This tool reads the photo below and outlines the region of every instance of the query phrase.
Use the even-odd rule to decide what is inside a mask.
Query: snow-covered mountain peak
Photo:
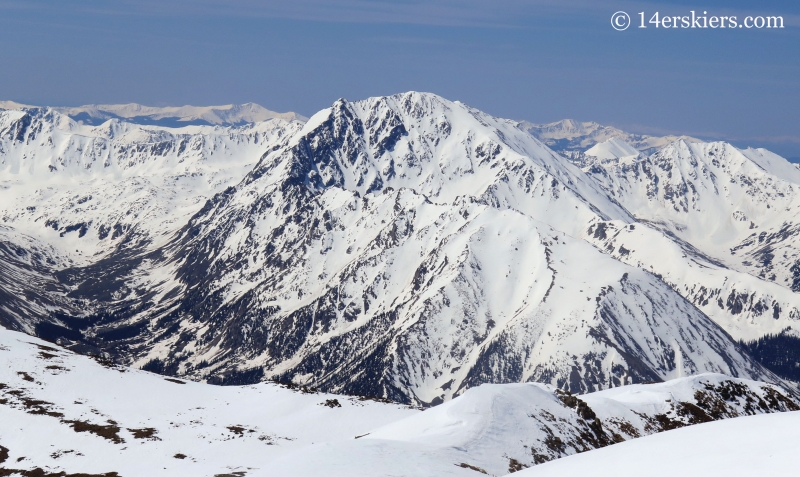
[[[458,197],[468,195],[495,204],[521,208],[561,230],[562,226],[574,234],[576,229],[563,223],[564,211],[569,210],[588,221],[595,216],[629,219],[627,212],[605,196],[585,174],[518,127],[518,122],[496,118],[462,104],[428,93],[411,92],[385,97],[378,97],[356,102],[341,100],[312,117],[287,150],[271,152],[253,172],[260,177],[284,161],[284,154],[292,155],[293,172],[305,171],[304,181],[316,187],[338,186],[355,191],[362,195],[381,191],[388,187],[412,189],[439,203],[450,203]],[[544,193],[531,193],[535,189]]]
[[[47,261],[15,259],[18,248],[8,248],[7,286],[21,297],[15,276],[40,276],[54,296],[36,303],[36,322],[30,324],[31,304],[13,299],[8,321],[17,329],[36,330],[42,323],[53,340],[107,350],[129,363],[165,373],[224,382],[254,382],[269,378],[423,404],[444,402],[483,382],[540,381],[584,392],[635,382],[665,380],[705,370],[758,379],[778,379],[736,346],[718,324],[737,337],[757,336],[767,327],[756,317],[771,318],[769,332],[795,318],[798,300],[755,277],[725,269],[721,259],[704,256],[699,250],[718,245],[727,232],[752,234],[748,218],[766,210],[770,194],[787,201],[792,184],[774,177],[734,148],[679,140],[647,157],[636,154],[637,145],[618,137],[607,137],[595,151],[636,161],[602,160],[583,171],[525,130],[519,122],[501,119],[430,93],[412,92],[357,101],[339,100],[304,123],[277,119],[246,126],[145,126],[113,118],[98,126],[79,123],[54,110],[70,127],[61,127],[30,110],[10,122],[2,141],[7,205],[0,218],[17,232],[57,245],[74,265],[47,282]],[[751,301],[744,316],[737,300],[745,284]],[[712,291],[686,279],[701,275],[715,284]],[[651,255],[670,256],[668,274]],[[565,122],[560,129],[585,127]]]
[[[0,101],[0,110],[15,110],[29,108],[35,108],[35,106],[20,103],[13,101],[7,101],[3,100],[5,101]]]
[[[621,163],[630,163],[636,160],[640,156],[640,152],[632,146],[624,141],[615,137],[613,137],[603,142],[597,144],[585,151],[585,155],[594,157],[602,161],[618,161]]]
[[[618,233],[626,228],[611,224],[599,234],[596,228],[589,232],[597,246],[610,250],[621,260],[652,270],[671,283],[682,283],[682,293],[737,339],[752,340],[766,333],[778,334],[795,326],[800,313],[800,257],[797,250],[800,239],[800,189],[796,181],[796,170],[784,159],[765,151],[739,149],[725,142],[695,142],[679,140],[627,166],[610,162],[591,164],[583,169],[648,227]]]
[[[300,128],[303,123],[286,121],[279,119],[236,127],[204,126],[188,126],[181,128],[140,125],[116,119],[110,119],[97,126],[85,125],[76,122],[63,113],[51,108],[37,108],[25,110],[0,110],[0,179],[10,179],[19,174],[33,174],[43,179],[63,172],[93,177],[130,170],[137,175],[142,175],[141,166],[146,164],[173,171],[177,167],[183,172],[189,170],[185,167],[200,160],[204,161],[214,154],[205,153],[232,147],[226,143],[240,144],[245,141],[257,145],[272,135],[284,136]],[[257,161],[258,157],[248,157],[249,162]]]
[[[579,239],[591,225],[609,219],[633,225],[634,219],[583,172],[510,122],[430,94],[415,92],[354,102],[339,100],[268,151],[243,181],[213,196],[172,241],[146,262],[134,263],[126,286],[138,291],[124,299],[125,322],[135,330],[121,344],[137,364],[202,379],[246,374],[251,379],[271,378],[431,405],[447,400],[482,382],[543,381],[583,392],[631,382],[667,379],[704,370],[751,377],[772,376],[729,342],[729,337],[658,277],[620,262]],[[129,306],[126,301],[146,297],[147,305]],[[193,350],[189,355],[178,351],[189,343]]]
[[[59,108],[64,112],[77,120],[92,123],[115,117],[138,123],[170,125],[174,126],[198,124],[219,125],[239,125],[260,122],[272,119],[282,119],[288,121],[305,121],[306,118],[294,112],[282,113],[271,111],[255,103],[235,104],[202,107],[194,106],[166,107],[150,107],[133,103],[118,105],[90,105],[73,108]]]
[[[760,167],[765,171],[783,180],[797,184],[800,184],[800,169],[798,169],[797,164],[793,164],[784,158],[768,150],[761,148],[748,148],[739,151],[745,156]]]
[[[0,110],[0,220],[25,234],[46,239],[73,259],[84,263],[87,258],[112,250],[131,231],[136,229],[141,240],[164,239],[201,207],[204,200],[241,179],[267,150],[286,139],[303,126],[301,122],[278,119],[239,126],[187,126],[180,128],[135,124],[115,118],[109,119],[97,126],[78,123],[65,114],[51,108]]]
[[[778,212],[792,206],[800,191],[796,185],[800,175],[785,159],[763,150],[740,150],[726,142],[693,142],[679,139],[631,166],[610,162],[601,163],[603,169],[585,169],[635,215],[649,220],[680,224],[686,229],[684,237],[695,243],[687,234],[696,234],[697,239],[712,237],[714,242],[732,240],[756,226],[762,225]],[[744,228],[731,228],[736,222],[728,223],[732,214],[738,210]],[[647,178],[643,182],[634,178]]]

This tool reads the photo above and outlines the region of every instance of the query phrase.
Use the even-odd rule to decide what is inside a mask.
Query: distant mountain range
[[[557,122],[545,124],[536,124],[525,121],[519,123],[521,127],[539,139],[552,149],[561,152],[583,152],[595,145],[614,139],[624,142],[646,155],[654,152],[660,148],[678,140],[683,140],[690,143],[702,141],[689,136],[677,136],[671,135],[662,137],[628,133],[617,128],[601,125],[595,122],[580,122],[569,119],[565,119]]]
[[[180,127],[190,125],[210,125],[235,126],[264,121],[277,118],[289,121],[305,121],[307,118],[292,112],[282,113],[271,111],[255,103],[248,103],[237,105],[210,106],[206,107],[189,106],[171,107],[152,107],[132,103],[128,104],[107,105],[103,104],[74,107],[55,107],[51,109],[69,117],[78,123],[97,126],[112,118],[136,124],[172,127]],[[36,108],[35,106],[25,105],[9,101],[0,101],[0,109]]]
[[[182,106],[154,107],[131,103],[127,104],[95,104],[73,107],[50,107],[81,124],[97,126],[112,118],[135,124],[152,125],[176,128],[191,125],[205,125],[238,126],[277,118],[289,121],[298,121],[305,122],[308,118],[293,112],[280,113],[269,110],[255,103],[233,104],[218,106]],[[655,136],[629,133],[614,127],[601,125],[595,122],[581,122],[570,119],[543,124],[521,121],[520,126],[539,139],[552,149],[559,152],[583,152],[595,145],[613,138],[623,141],[645,154],[649,154],[661,147],[680,139],[690,142],[702,142],[690,136]],[[0,101],[0,110],[28,109],[41,107],[19,103],[12,101]],[[799,162],[800,158],[788,158],[793,162]]]
[[[771,152],[688,138],[635,135],[593,123],[566,121],[545,125],[501,119],[432,94],[414,92],[353,102],[340,100],[306,120],[296,115],[280,117],[257,106],[155,109],[129,105],[63,109],[14,107],[0,112],[0,325],[158,373],[221,384],[244,384],[273,380],[427,406],[448,401],[483,383],[539,382],[582,393],[709,372],[796,387],[788,374],[757,361],[739,342],[774,336],[793,344],[800,319],[800,169]],[[175,128],[152,124],[162,120],[206,123]]]

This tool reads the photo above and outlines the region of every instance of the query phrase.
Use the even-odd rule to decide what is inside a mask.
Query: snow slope
[[[779,227],[784,221],[794,221],[797,214],[799,183],[794,182],[799,174],[791,167],[768,166],[768,170],[741,151],[726,143],[691,143],[679,141],[632,165],[612,163],[588,171],[590,175],[637,217],[661,224],[671,232],[709,255],[720,258],[730,255],[729,248],[754,233]],[[751,150],[748,155],[761,158]]]
[[[413,92],[352,102],[341,99],[304,123],[277,119],[241,127],[188,126],[180,129],[138,125],[112,119],[99,126],[80,124],[55,110],[39,109],[0,111],[0,181],[8,265],[0,269],[0,285],[8,298],[0,318],[4,325],[85,350],[104,351],[120,361],[170,375],[241,384],[275,377],[332,391],[376,395],[410,403],[437,404],[481,383],[539,381],[581,392],[710,372],[770,381],[778,379],[743,353],[730,337],[747,339],[781,331],[800,320],[800,299],[781,281],[793,274],[789,255],[771,258],[782,278],[759,277],[744,264],[734,266],[717,242],[730,229],[739,234],[743,226],[703,216],[749,198],[742,190],[756,190],[752,213],[765,212],[765,200],[792,200],[791,173],[767,152],[742,152],[723,144],[677,142],[646,158],[620,155],[635,151],[614,136],[596,148],[605,158],[583,171],[525,131],[521,123],[497,118],[432,94]],[[675,194],[696,179],[705,187],[696,210],[673,209],[695,196]],[[710,166],[738,181],[730,195],[716,194]],[[727,165],[715,166],[710,153],[725,150]],[[563,124],[575,134],[600,130]]]
[[[34,334],[37,318],[56,312],[68,313],[74,311],[73,302],[64,296],[66,292],[52,272],[53,267],[69,265],[58,260],[64,260],[58,250],[32,237],[21,234],[14,229],[0,225],[0,326],[16,329]]]
[[[123,476],[226,475],[241,471],[249,474],[258,469],[269,469],[268,462],[295,449],[353,438],[381,425],[418,412],[398,405],[316,393],[306,393],[267,383],[245,387],[221,387],[164,378],[150,373],[111,365],[55,347],[49,343],[15,332],[0,330],[0,384],[0,445],[9,450],[9,455],[0,468],[66,470],[71,473],[103,474],[116,471]]]
[[[690,244],[666,233],[656,225],[645,222],[633,225],[616,222],[600,222],[587,229],[586,239],[619,260],[657,274],[668,284],[738,340],[752,340],[767,334],[778,334],[788,328],[797,327],[800,316],[800,300],[797,294],[787,287],[766,281],[750,274],[730,268],[720,261],[706,255]]]
[[[632,229],[625,223],[607,223],[587,230],[587,238],[625,262],[658,273],[684,296],[698,306],[737,339],[754,339],[768,333],[777,333],[797,325],[800,314],[800,301],[796,292],[800,289],[800,258],[798,254],[798,218],[800,199],[797,169],[780,157],[763,150],[739,150],[726,143],[690,143],[678,141],[635,163],[608,161],[589,165],[583,169],[640,220],[643,226]]]
[[[66,116],[49,109],[0,111],[0,220],[20,232],[48,242],[59,249],[74,264],[87,264],[114,249],[133,232],[135,240],[162,243],[200,209],[205,200],[241,179],[253,166],[261,155],[303,125],[298,122],[290,123],[279,119],[236,128],[197,126],[173,129],[110,120],[97,127],[77,124]]]
[[[478,468],[497,476],[529,466],[668,429],[720,419],[798,409],[797,403],[777,386],[716,375],[704,375],[653,385],[638,385],[576,397],[542,384],[482,385],[451,401],[426,411],[354,397],[330,395],[303,388],[290,388],[270,383],[247,386],[220,387],[174,379],[111,364],[108,360],[82,356],[21,333],[0,330],[0,358],[5,365],[0,369],[0,468],[32,472],[36,467],[52,474],[60,472],[93,476],[115,471],[122,476],[194,475],[279,476],[408,476],[475,475]]]
[[[747,476],[766,475],[777,477],[796,476],[800,458],[797,454],[797,443],[800,439],[800,411],[778,415],[762,415],[709,423],[671,431],[639,439],[545,464],[516,474],[522,477],[540,477],[574,475],[590,475],[598,477],[637,477],[645,475],[654,477],[682,475],[701,475],[709,477]]]
[[[640,152],[627,143],[617,138],[612,138],[597,144],[585,151],[584,155],[594,157],[602,161],[613,161],[621,163],[628,162],[632,162],[639,158]]]
[[[139,366],[197,379],[225,379],[245,373],[253,379],[277,377],[334,391],[375,395],[405,402],[437,404],[483,382],[545,382],[582,393],[633,382],[658,381],[705,371],[764,380],[776,379],[734,346],[723,331],[654,275],[618,262],[574,237],[599,220],[633,220],[624,209],[606,196],[583,173],[511,123],[430,94],[410,93],[352,103],[342,100],[311,118],[294,138],[270,151],[241,183],[210,200],[169,245],[136,266],[125,284],[130,295],[102,307],[121,310],[110,323],[103,311],[90,318],[94,343]]]
[[[658,384],[625,386],[610,390],[583,395],[578,398],[539,384],[485,385],[470,390],[459,398],[375,430],[350,448],[375,445],[372,440],[387,444],[421,445],[451,461],[471,465],[494,475],[500,475],[563,457],[674,428],[755,413],[769,412],[767,402],[774,402],[779,410],[791,410],[797,408],[793,403],[773,401],[771,389],[751,381],[734,380],[720,375],[702,375]]]

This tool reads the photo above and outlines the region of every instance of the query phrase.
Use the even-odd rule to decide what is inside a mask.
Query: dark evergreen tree
[[[767,368],[783,378],[795,381],[800,381],[800,338],[783,333],[776,335],[770,334],[753,341],[740,343],[752,357],[761,363]]]

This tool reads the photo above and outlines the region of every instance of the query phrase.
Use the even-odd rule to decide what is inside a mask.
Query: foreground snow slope
[[[239,387],[223,387],[172,379],[81,356],[20,333],[0,329],[0,468],[30,471],[39,467],[54,475],[60,471],[95,475],[117,472],[121,477],[189,475],[316,476],[410,476],[475,475],[475,468],[497,475],[566,456],[665,430],[713,420],[798,409],[797,403],[781,389],[768,384],[709,374],[652,385],[637,385],[577,397],[542,384],[483,385],[469,390],[462,396],[437,407],[423,411],[361,398],[324,394],[301,388],[290,389],[270,383]]]
[[[501,475],[523,468],[662,431],[715,420],[769,412],[797,410],[798,406],[779,390],[753,381],[732,379],[721,375],[707,374],[656,384],[626,386],[576,397],[541,384],[483,385],[468,391],[459,398],[376,430],[349,448],[365,446],[388,446],[388,442],[398,442],[404,445],[424,445],[432,452],[440,453],[444,460],[471,465],[494,475]]]
[[[352,438],[376,427],[420,411],[396,405],[316,393],[303,393],[267,383],[245,387],[221,387],[164,378],[150,373],[102,364],[16,332],[0,330],[0,445],[9,450],[9,456],[0,467],[26,469],[37,467],[98,474],[115,471],[122,476],[170,476],[179,475],[210,476],[267,467],[267,462],[295,448]]]
[[[800,411],[776,415],[762,415],[709,423],[671,431],[630,441],[611,447],[569,457],[518,473],[519,477],[555,477],[589,475],[596,477],[658,477],[693,476],[716,477],[749,476],[790,477],[797,475],[800,458],[797,449],[800,438]]]

